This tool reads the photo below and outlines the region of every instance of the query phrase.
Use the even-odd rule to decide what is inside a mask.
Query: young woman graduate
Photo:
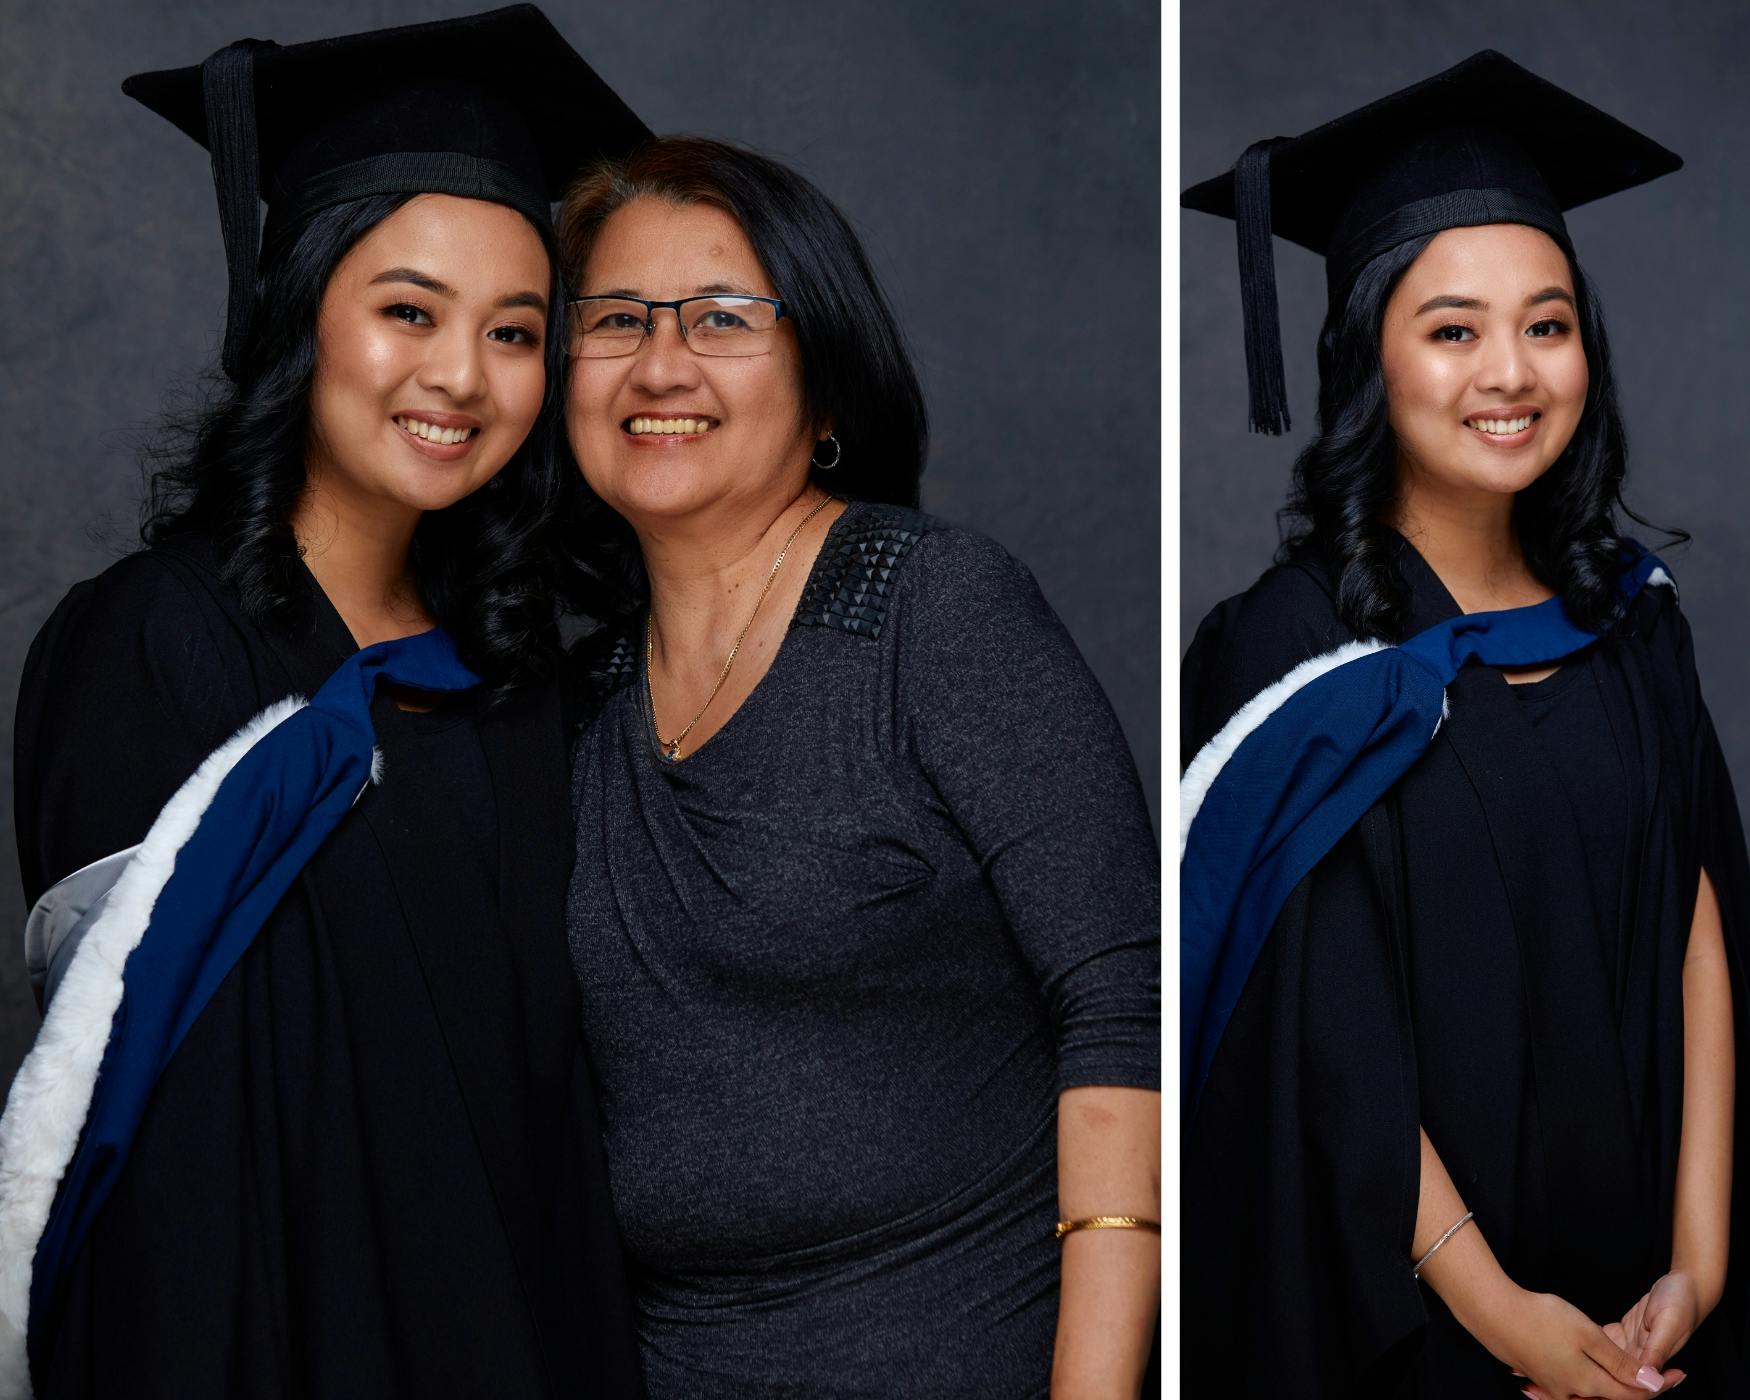
[[[561,351],[549,200],[584,159],[626,150],[649,133],[530,5],[477,17],[286,47],[245,40],[191,68],[130,77],[123,89],[211,150],[231,277],[223,367],[232,384],[200,422],[189,458],[157,478],[142,551],[71,591],[36,639],[23,680],[17,728],[19,841],[46,1021],[0,1121],[0,1392],[52,1396],[633,1396],[642,1390],[560,916],[567,865],[563,740],[543,524],[562,481],[552,448]],[[270,209],[257,253],[260,196]]]
[[[1675,155],[1496,54],[1488,53],[1300,137],[1254,145],[1231,173],[1188,191],[1185,205],[1238,220],[1255,426],[1286,428],[1270,264],[1272,231],[1326,255],[1331,309],[1320,343],[1319,432],[1296,461],[1295,532],[1276,567],[1204,620],[1184,661],[1182,835],[1185,1382],[1231,1395],[1633,1397],[1685,1382],[1685,1396],[1744,1394],[1745,1261],[1742,1129],[1750,891],[1740,822],[1670,574],[1619,530],[1625,449],[1598,303],[1576,260],[1561,211],[1677,169]]]

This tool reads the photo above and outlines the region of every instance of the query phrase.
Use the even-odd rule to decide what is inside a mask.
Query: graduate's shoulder
[[[1617,632],[1638,642],[1654,660],[1692,671],[1694,666],[1692,633],[1682,605],[1682,596],[1672,566],[1662,564],[1640,589],[1613,628]]]
[[[198,580],[162,550],[145,550],[123,557],[97,576],[74,585],[38,632],[21,674],[14,728],[14,789],[26,889],[38,892],[74,868],[137,841],[189,772],[253,712],[248,654],[226,637],[226,619]]]
[[[1354,641],[1354,635],[1339,616],[1333,585],[1323,568],[1312,560],[1299,560],[1271,566],[1249,588],[1218,603],[1200,622],[1184,658],[1185,667],[1202,678],[1231,677],[1241,688],[1262,689],[1305,661]]]
[[[95,576],[73,584],[51,616],[51,621],[97,631],[146,628],[207,617],[218,607],[212,586],[219,580],[210,543],[196,536],[128,552]]]
[[[1686,595],[1681,575],[1684,561],[1665,561],[1642,588],[1614,626],[1623,656],[1639,660],[1645,680],[1662,706],[1683,717],[1681,723],[1693,724],[1703,702],[1694,635],[1683,605]],[[1708,669],[1705,655],[1699,664],[1701,673]]]
[[[25,669],[25,685],[100,686],[107,690],[125,690],[142,673],[179,691],[210,685],[227,657],[244,653],[235,614],[223,601],[210,543],[193,537],[133,552],[117,560],[97,576],[74,584],[49,616],[32,645]]]
[[[1248,589],[1217,604],[1202,620],[1181,662],[1182,757],[1188,758],[1248,701],[1310,659],[1328,654],[1356,639],[1340,617],[1330,577],[1316,560],[1302,559],[1275,565],[1264,572]]]

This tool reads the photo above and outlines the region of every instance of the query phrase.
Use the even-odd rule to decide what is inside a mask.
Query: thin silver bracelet
[[[1412,1279],[1418,1279],[1422,1270],[1434,1255],[1448,1240],[1473,1219],[1474,1212],[1467,1211],[1458,1221],[1448,1228],[1415,1265],[1412,1271]]]

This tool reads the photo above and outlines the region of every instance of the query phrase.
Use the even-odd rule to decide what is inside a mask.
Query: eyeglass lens
[[[777,310],[771,303],[753,298],[723,295],[683,299],[676,310],[687,343],[695,353],[714,356],[746,356],[767,353],[777,322]],[[568,309],[568,348],[573,356],[593,358],[617,357],[637,353],[646,335],[646,316],[659,314],[664,308],[648,311],[644,302],[615,298],[587,298],[572,303]]]

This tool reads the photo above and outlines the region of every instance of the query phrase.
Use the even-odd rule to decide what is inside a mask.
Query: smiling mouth
[[[622,424],[623,431],[634,436],[654,435],[659,436],[699,436],[718,426],[718,420],[709,417],[691,416],[661,418],[645,416],[636,416],[624,420]]]
[[[437,446],[449,446],[465,442],[482,431],[478,426],[466,427],[443,427],[411,416],[398,416],[393,419],[396,425],[412,435]]]
[[[1478,415],[1463,420],[1466,426],[1488,437],[1501,438],[1518,436],[1542,418],[1541,412],[1535,411],[1509,418],[1489,417]]]

